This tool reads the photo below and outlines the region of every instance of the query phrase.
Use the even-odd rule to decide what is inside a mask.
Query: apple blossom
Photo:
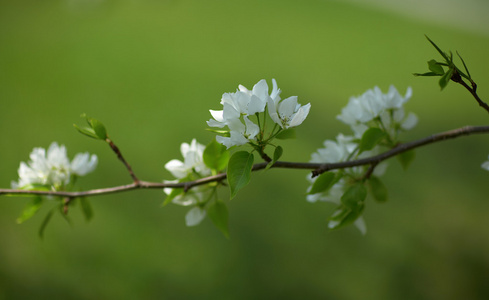
[[[68,158],[66,149],[64,145],[59,146],[55,141],[50,146],[47,151],[43,148],[34,148],[30,155],[29,163],[21,162],[18,170],[19,178],[19,182],[12,182],[12,188],[21,188],[30,185],[35,185],[52,186],[57,189],[69,183],[72,176],[83,176],[91,172],[96,168],[98,161],[97,156],[86,153],[81,153],[77,154],[71,163]]]

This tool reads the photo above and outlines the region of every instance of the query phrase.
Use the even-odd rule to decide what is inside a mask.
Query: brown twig
[[[311,169],[314,177],[324,172],[335,169],[341,169],[364,165],[375,165],[381,162],[399,154],[419,147],[434,143],[467,135],[489,133],[489,126],[468,126],[436,134],[417,140],[399,145],[389,150],[378,155],[367,158],[344,162],[323,164],[318,163],[290,162],[278,161],[273,164],[272,168],[303,169]],[[141,189],[183,188],[187,190],[197,186],[226,179],[226,172],[192,181],[177,183],[166,183],[139,181],[124,185],[78,192],[54,191],[40,191],[24,190],[0,189],[0,195],[47,195],[65,197],[72,199],[79,197],[95,196]],[[268,163],[263,162],[254,165],[252,169],[254,171],[265,169]]]
[[[133,171],[131,167],[127,161],[126,161],[122,155],[122,154],[118,147],[114,144],[112,140],[111,140],[107,137],[105,141],[108,143],[111,148],[116,154],[119,160],[121,160],[127,169],[130,175],[133,180],[134,184],[138,185],[140,181],[136,176]]]
[[[472,87],[470,87],[461,77],[460,79],[456,78],[454,79],[453,75],[452,77],[452,80],[460,84],[472,94],[472,95],[481,107],[484,108],[489,114],[489,105],[480,99],[480,98],[476,92],[477,86],[473,80],[471,83]]]

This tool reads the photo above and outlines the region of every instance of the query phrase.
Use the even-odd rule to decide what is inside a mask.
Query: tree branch
[[[461,85],[467,90],[468,90],[482,108],[484,108],[489,114],[489,105],[482,100],[478,95],[476,91],[477,91],[477,85],[469,76],[470,84],[471,82],[471,87],[467,84],[459,73],[456,68],[455,69],[451,78],[450,79],[455,82]]]
[[[122,154],[118,147],[114,144],[112,140],[107,137],[105,141],[107,142],[113,151],[117,156],[120,161],[124,164],[135,184],[138,185],[140,181],[139,180],[134,173],[131,167],[127,161],[126,161],[122,155]]]
[[[327,171],[337,169],[341,169],[364,165],[376,165],[381,162],[399,154],[410,150],[430,144],[467,135],[489,133],[489,126],[468,126],[436,134],[417,140],[401,144],[389,150],[378,155],[367,158],[343,162],[322,164],[318,163],[293,162],[277,161],[271,168],[302,169],[307,169],[312,170],[313,177],[317,176]],[[57,191],[40,191],[26,190],[0,189],[0,195],[38,195],[45,196],[49,195],[54,196],[65,197],[72,199],[80,197],[95,196],[141,189],[183,188],[187,190],[197,186],[213,182],[225,180],[227,176],[226,172],[192,181],[177,183],[166,183],[139,181],[124,185],[106,188],[94,189],[86,191],[75,192]],[[265,169],[268,163],[263,162],[254,165],[252,169],[254,171]]]

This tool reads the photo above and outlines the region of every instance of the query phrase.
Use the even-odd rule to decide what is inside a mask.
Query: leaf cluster
[[[475,84],[466,65],[464,60],[458,52],[456,52],[464,67],[465,72],[455,65],[453,58],[453,53],[450,51],[447,53],[443,51],[427,36],[426,37],[428,40],[443,58],[443,61],[439,61],[432,59],[428,61],[428,67],[430,71],[425,73],[415,73],[412,75],[419,76],[440,76],[439,85],[442,90],[447,86],[450,80],[457,82],[459,82],[465,78],[474,86]]]

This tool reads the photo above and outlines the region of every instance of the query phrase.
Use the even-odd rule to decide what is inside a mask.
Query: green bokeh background
[[[82,112],[101,120],[140,178],[153,182],[172,178],[163,166],[168,160],[180,157],[179,144],[196,138],[205,145],[214,136],[205,130],[210,109],[219,109],[221,93],[234,91],[239,83],[251,88],[258,80],[276,78],[284,96],[298,95],[300,103],[312,103],[311,113],[298,130],[298,140],[284,142],[284,160],[308,161],[312,152],[340,132],[348,133],[348,128],[334,118],[349,98],[377,85],[385,92],[392,83],[403,93],[409,85],[415,93],[406,108],[416,112],[420,120],[417,128],[405,136],[406,141],[465,125],[487,125],[487,115],[466,92],[452,83],[441,93],[434,78],[413,78],[412,73],[426,71],[426,61],[438,55],[422,35],[427,34],[443,48],[461,52],[477,82],[481,98],[489,99],[488,34],[468,31],[453,18],[449,25],[430,22],[364,6],[323,0],[287,1],[77,1],[0,1],[0,186],[7,187],[16,179],[19,162],[27,160],[32,147],[48,147],[53,140],[66,145],[71,158],[78,152],[96,153],[100,160],[98,170],[78,182],[85,189],[113,186],[131,182],[127,172],[107,146],[78,134],[71,124],[84,122],[79,116]],[[199,227],[187,228],[183,222],[187,209],[172,205],[161,208],[163,193],[159,190],[144,190],[91,198],[96,218],[86,224],[78,207],[71,210],[73,227],[56,215],[40,241],[36,233],[49,206],[23,225],[14,223],[28,198],[0,197],[0,299],[487,299],[489,295],[489,207],[487,192],[488,173],[479,167],[489,152],[486,136],[464,137],[417,150],[417,158],[406,173],[393,159],[384,178],[389,190],[390,201],[382,205],[369,201],[365,214],[369,233],[362,237],[354,227],[329,233],[326,220],[335,207],[326,203],[308,203],[305,199],[306,171],[276,170],[253,174],[251,184],[229,203],[231,240],[225,239],[207,219]]]

